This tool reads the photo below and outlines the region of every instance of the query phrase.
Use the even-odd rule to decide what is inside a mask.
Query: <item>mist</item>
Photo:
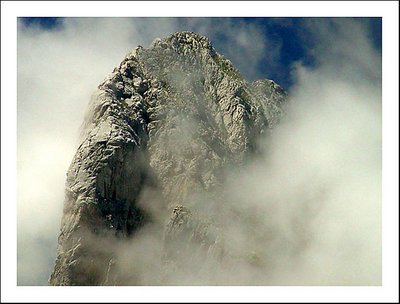
[[[312,69],[299,62],[292,66],[294,85],[290,88],[288,108],[280,124],[268,137],[260,140],[262,153],[241,168],[228,168],[227,179],[220,193],[226,203],[212,211],[219,212],[224,221],[218,228],[231,255],[241,260],[218,266],[218,271],[209,271],[218,264],[216,260],[205,261],[202,271],[195,273],[185,269],[172,276],[155,277],[162,245],[162,236],[155,227],[149,226],[125,244],[113,244],[118,250],[118,266],[132,283],[143,284],[158,282],[167,285],[179,284],[256,285],[381,285],[381,54],[373,47],[367,24],[357,20],[334,19],[326,22],[309,21],[305,26],[315,40],[311,51],[317,63]],[[65,175],[78,144],[78,134],[91,95],[99,84],[131,49],[140,44],[146,47],[155,37],[162,37],[186,27],[173,18],[132,19],[124,18],[67,18],[55,29],[29,28],[19,23],[18,35],[18,285],[46,285],[54,263],[63,203]],[[255,69],[262,56],[271,56],[271,63],[279,57],[279,44],[265,49],[270,40],[261,37],[256,29],[243,24],[235,25],[228,21],[215,30],[214,22],[202,23],[194,19],[185,25],[211,37],[226,29],[226,35],[217,51],[229,50],[226,55],[240,68],[247,67],[246,75],[259,76]],[[237,213],[244,214],[243,220],[237,220]],[[132,266],[131,260],[143,261]],[[250,53],[249,49],[253,44],[255,52]],[[154,226],[165,225],[161,220]]]
[[[253,230],[261,236],[253,243],[244,242],[247,248],[252,247],[259,251],[260,258],[264,258],[271,266],[262,275],[268,284],[281,285],[381,285],[381,82],[381,54],[373,48],[366,25],[353,20],[333,20],[315,25],[312,20],[307,25],[315,38],[314,52],[318,65],[314,68],[306,68],[300,63],[293,66],[295,84],[289,93],[289,106],[284,118],[269,138],[265,139],[264,155],[238,174],[234,174],[226,192],[230,201],[242,211],[256,207],[260,229]],[[268,240],[262,239],[263,231],[273,231]],[[229,235],[233,238],[239,234],[235,231]]]

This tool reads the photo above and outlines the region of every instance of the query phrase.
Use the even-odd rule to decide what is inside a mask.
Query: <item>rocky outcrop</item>
[[[205,258],[209,255],[221,258],[224,254],[215,219],[209,211],[212,206],[219,205],[218,190],[224,182],[224,174],[227,166],[241,166],[249,155],[257,152],[257,140],[260,134],[272,128],[278,123],[286,97],[285,92],[271,80],[258,80],[249,85],[229,61],[217,53],[207,38],[192,32],[178,32],[164,39],[156,39],[148,49],[139,47],[129,54],[99,86],[90,103],[82,134],[82,140],[67,174],[66,192],[57,258],[54,270],[49,281],[51,285],[89,285],[126,284],[118,273],[117,244],[131,239],[147,225],[166,222],[164,234],[164,252],[159,256],[165,265],[171,265],[178,260],[189,265],[191,260],[182,261],[181,254],[185,247],[200,248],[196,252]],[[148,284],[157,282],[138,282]]]

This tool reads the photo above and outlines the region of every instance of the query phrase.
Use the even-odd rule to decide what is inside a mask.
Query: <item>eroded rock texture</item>
[[[149,49],[139,47],[129,54],[99,86],[91,101],[86,118],[82,141],[67,174],[65,205],[60,234],[57,260],[49,283],[53,285],[95,285],[162,284],[162,274],[160,281],[138,278],[130,280],[126,273],[120,274],[118,259],[119,244],[133,239],[134,247],[134,236],[148,225],[153,225],[163,238],[163,246],[158,262],[164,274],[185,264],[191,265],[190,255],[198,255],[193,271],[200,267],[199,262],[211,255],[217,259],[223,259],[224,253],[222,237],[218,235],[218,222],[208,210],[219,203],[218,190],[224,182],[224,172],[228,166],[241,166],[250,154],[257,153],[257,137],[277,125],[286,97],[284,91],[272,80],[260,80],[248,84],[228,60],[216,52],[207,38],[191,32],[180,32],[163,39],[156,39]],[[186,246],[191,249],[190,254],[184,254]],[[140,264],[141,260],[131,260],[132,264]]]

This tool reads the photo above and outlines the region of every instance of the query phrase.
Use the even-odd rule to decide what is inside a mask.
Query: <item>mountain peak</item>
[[[177,32],[163,39],[155,39],[149,49],[139,47],[129,54],[99,86],[92,99],[85,120],[85,132],[67,174],[66,194],[57,259],[49,282],[53,285],[118,285],[159,284],[163,273],[168,277],[168,267],[172,265],[181,269],[194,266],[179,263],[185,258],[191,259],[187,247],[208,249],[201,254],[207,255],[211,252],[223,253],[222,236],[218,234],[219,217],[213,206],[224,205],[221,189],[225,179],[224,174],[228,166],[241,167],[250,155],[258,152],[257,142],[261,134],[271,129],[278,123],[286,97],[285,93],[271,81],[247,83],[232,63],[214,50],[208,38],[193,32]],[[154,238],[164,250],[156,259],[162,266],[150,277],[141,277],[134,268],[144,261],[139,259],[131,261],[132,267],[124,267],[124,261],[120,258],[123,245],[138,242],[134,237],[150,229],[155,232]]]
[[[211,47],[211,43],[207,37],[195,32],[185,31],[181,31],[183,32],[176,32],[165,38],[160,40],[167,43],[178,44],[176,43],[183,44],[196,44],[196,43],[200,46],[202,46],[207,48]]]
[[[197,53],[201,52],[205,52],[215,57],[215,51],[210,40],[206,37],[198,33],[185,31],[186,32],[178,32],[174,33],[167,37],[163,39],[159,38],[154,39],[150,45],[150,49],[157,50],[164,52],[168,50],[187,55],[188,52],[193,52]]]

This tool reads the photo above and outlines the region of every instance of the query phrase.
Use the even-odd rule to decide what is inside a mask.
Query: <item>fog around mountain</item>
[[[356,19],[334,19],[323,21],[305,21],[304,28],[313,38],[313,47],[309,49],[315,59],[315,66],[308,66],[300,61],[291,66],[294,83],[288,90],[288,107],[281,121],[265,139],[262,135],[259,140],[260,152],[256,158],[247,160],[242,168],[227,166],[227,180],[220,192],[231,207],[218,217],[223,217],[225,222],[222,233],[236,255],[246,255],[250,262],[241,264],[239,268],[228,268],[212,277],[204,276],[200,282],[184,271],[178,278],[171,277],[167,283],[183,282],[229,284],[242,283],[271,285],[381,285],[381,143],[382,139],[381,68],[381,53],[373,45],[368,24]],[[147,47],[154,38],[166,36],[181,29],[174,19],[152,19],[148,21],[133,19],[66,19],[61,28],[50,30],[19,25],[18,48],[18,285],[45,285],[54,265],[57,239],[63,209],[65,174],[79,145],[79,131],[91,97],[97,86],[132,49],[141,43]],[[223,55],[249,70],[242,74],[251,75],[261,57],[268,55],[272,63],[279,55],[279,46],[265,47],[268,38],[259,39],[257,28],[225,22],[217,30],[226,32],[225,49],[232,50]],[[143,260],[138,271],[147,280],[152,274],[153,251],[162,245],[153,234],[144,233],[121,247],[119,259],[129,261],[133,259]],[[254,209],[258,218],[255,224],[235,222],[236,212],[244,213]],[[207,36],[214,29],[214,23],[195,24],[199,32]],[[272,234],[270,241],[259,242],[264,230]],[[268,266],[254,267],[254,261]],[[208,193],[199,193],[199,202]]]

